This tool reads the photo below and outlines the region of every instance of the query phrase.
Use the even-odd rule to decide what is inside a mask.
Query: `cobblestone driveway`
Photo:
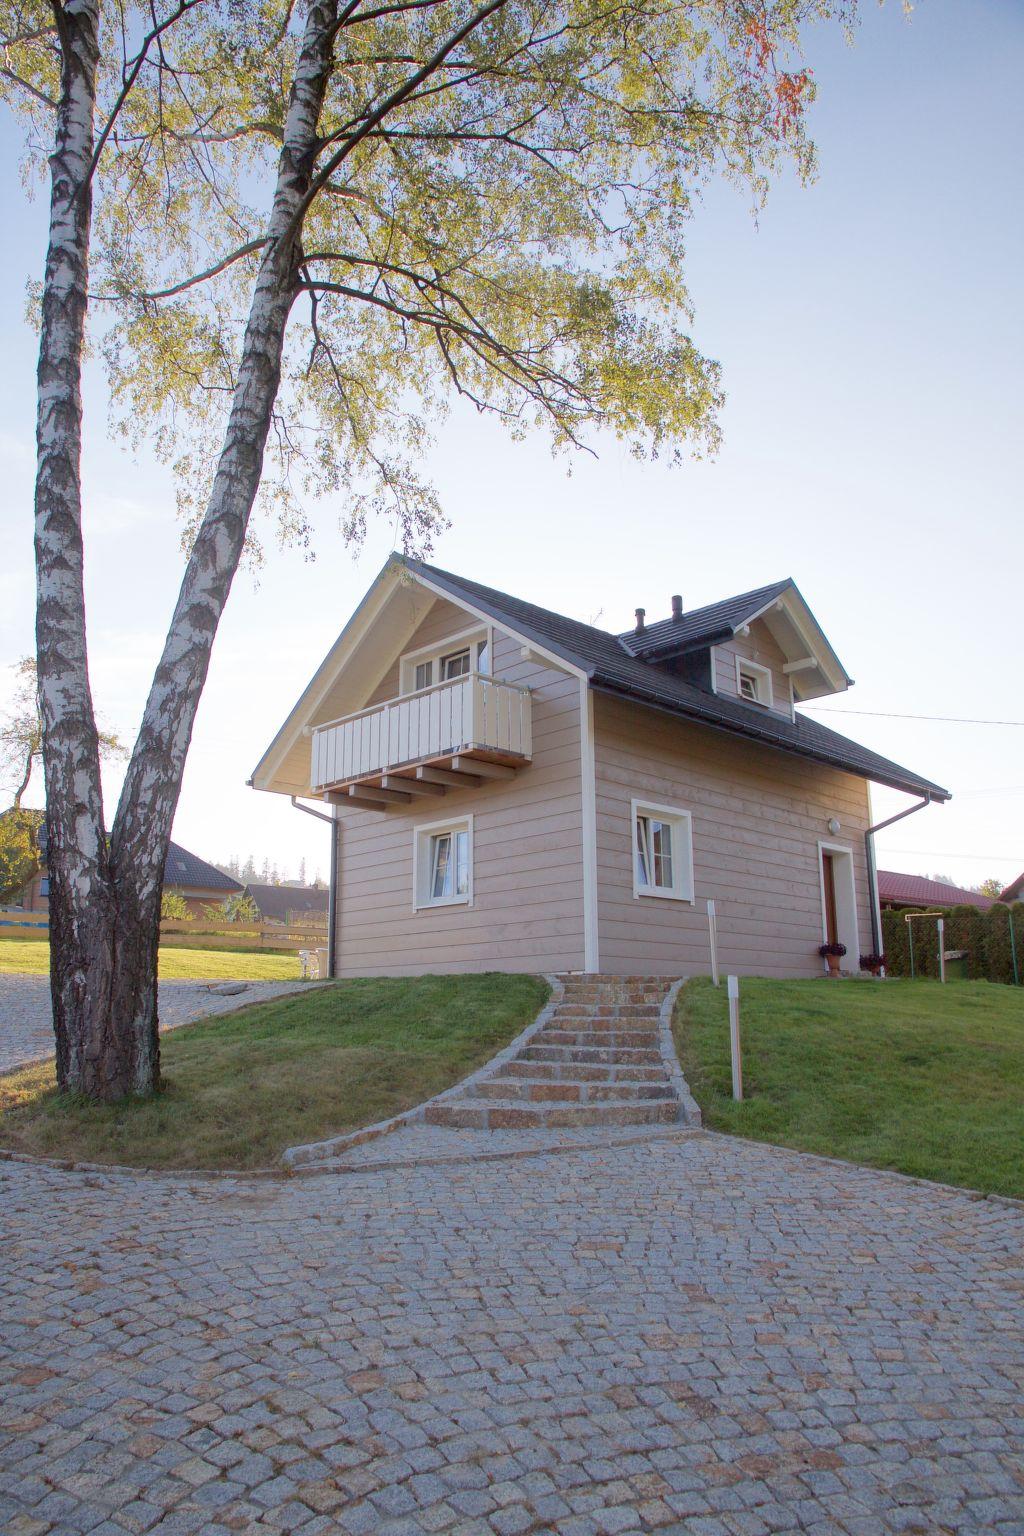
[[[48,976],[12,975],[0,977],[0,1073],[29,1062],[53,1055],[54,1049],[49,980]],[[159,989],[161,1028],[172,1028],[204,1016],[231,1011],[246,1004],[285,994],[308,983],[294,982],[247,983],[244,993],[226,997],[210,992],[210,982],[163,982]]]
[[[834,1532],[1024,1532],[1024,1212],[711,1135],[554,1156],[306,1177],[288,1182],[97,1176],[0,1163],[0,1528],[9,1533],[372,1532],[504,1536],[544,1530],[570,1536],[652,1529],[711,1536]]]

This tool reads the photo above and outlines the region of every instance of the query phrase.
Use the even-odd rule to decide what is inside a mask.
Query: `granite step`
[[[639,1066],[606,1064],[550,1062],[551,1063],[520,1059],[509,1062],[497,1070],[496,1079],[516,1078],[543,1081],[560,1079],[570,1074],[573,1080],[581,1082],[644,1082],[665,1080],[666,1075],[663,1066],[652,1064]]]
[[[539,1082],[527,1079],[496,1079],[484,1081],[466,1090],[466,1099],[510,1100],[534,1102],[560,1102],[593,1103],[617,1101],[659,1100],[670,1096],[670,1086],[666,1077],[661,1082],[641,1083],[634,1082],[592,1083],[565,1079]]]
[[[522,1060],[548,1062],[574,1062],[631,1065],[640,1065],[660,1062],[661,1056],[658,1048],[611,1045],[592,1046],[588,1045],[532,1044],[525,1047],[518,1058]]]
[[[585,1104],[560,1101],[544,1103],[524,1103],[513,1100],[486,1100],[458,1099],[427,1106],[425,1113],[426,1124],[463,1129],[511,1129],[531,1127],[606,1126],[671,1123],[680,1119],[680,1106],[677,1099],[673,1096],[649,1101],[611,1100],[599,1103]]]

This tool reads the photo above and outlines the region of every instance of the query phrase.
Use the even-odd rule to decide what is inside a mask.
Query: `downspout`
[[[871,903],[870,913],[874,950],[876,954],[882,952],[882,939],[877,879],[877,868],[873,837],[877,832],[925,808],[933,802],[933,797],[929,792],[920,802],[881,822],[867,828],[864,834]]]
[[[302,804],[293,794],[290,798],[293,807],[316,818],[330,823],[331,828],[330,849],[330,868],[327,946],[327,979],[335,979],[336,971],[337,872],[339,837],[339,824],[337,818]]]

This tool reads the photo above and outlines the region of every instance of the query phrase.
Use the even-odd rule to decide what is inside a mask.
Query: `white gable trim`
[[[402,578],[402,569],[389,561],[380,572],[313,676],[254,770],[248,783],[259,790],[272,778],[305,729],[309,716],[316,711],[348,659],[375,623],[384,605]]]

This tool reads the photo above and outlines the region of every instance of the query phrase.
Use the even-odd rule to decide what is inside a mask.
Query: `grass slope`
[[[165,981],[229,979],[255,981],[298,980],[300,973],[298,955],[191,949],[162,946],[159,953],[159,975]],[[0,938],[0,975],[23,974],[49,974],[49,944],[46,940],[20,939],[12,940]]]
[[[690,982],[681,992],[673,1025],[683,1068],[710,1128],[989,1192],[1024,1197],[1024,990],[982,982],[942,985],[929,981],[887,980],[883,983],[744,979],[740,987],[745,1101],[732,1101],[726,994],[702,979]]]
[[[537,1014],[549,989],[538,976],[494,974],[349,981],[246,1008],[230,1016],[185,1026],[161,1038],[164,1087],[155,1098],[98,1107],[56,1095],[52,1064],[22,1069],[0,1078],[0,1145],[37,1155],[155,1167],[259,1167],[273,1164],[285,1147],[359,1127],[407,1109],[458,1081],[508,1043]]]

